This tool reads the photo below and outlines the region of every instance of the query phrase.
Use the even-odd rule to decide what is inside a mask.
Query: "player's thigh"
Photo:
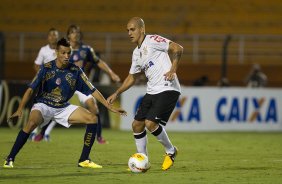
[[[32,110],[30,113],[27,124],[25,125],[24,130],[26,132],[30,132],[34,130],[37,126],[41,124],[44,120],[40,111],[38,110]]]
[[[85,102],[85,107],[91,112],[95,114],[99,113],[98,107],[95,99],[91,96],[92,97],[88,98]]]
[[[165,125],[169,118],[171,114],[174,109],[180,94],[179,92],[175,91],[166,91],[159,94],[158,95],[154,101],[153,99],[153,104],[148,113],[146,119],[151,121]]]
[[[68,122],[71,124],[82,124],[80,123],[87,124],[92,124],[97,123],[97,119],[96,115],[92,113],[86,109],[82,107],[78,107],[75,111],[73,111],[71,115],[69,117]]]
[[[152,105],[152,100],[154,95],[146,94],[145,94],[141,101],[139,106],[138,107],[136,112],[135,115],[134,119],[138,121],[144,121],[146,119],[147,115],[147,114],[149,111]]]

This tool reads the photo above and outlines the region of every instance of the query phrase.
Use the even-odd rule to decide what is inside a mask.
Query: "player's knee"
[[[136,132],[140,132],[144,130],[145,126],[144,121],[135,121],[137,120],[133,121],[132,126],[133,131]]]
[[[28,121],[28,122],[24,128],[24,131],[27,133],[31,133],[38,125],[35,121],[32,120]]]
[[[91,113],[90,112],[86,118],[86,120],[85,120],[87,124],[93,124],[97,123],[97,116],[95,114]]]
[[[158,124],[154,122],[149,120],[145,120],[145,125],[147,129],[151,132],[153,132],[159,125]]]

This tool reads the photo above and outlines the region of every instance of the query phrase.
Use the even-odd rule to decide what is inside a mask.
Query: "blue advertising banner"
[[[182,87],[182,93],[179,99],[167,125],[167,130],[184,131],[282,131],[282,89],[261,89],[239,88],[210,88],[206,87],[202,88],[198,88]],[[146,91],[146,87],[133,87],[121,95],[121,104],[128,112],[128,116],[122,119],[120,128],[126,130],[131,129],[131,124],[133,120],[135,112]]]

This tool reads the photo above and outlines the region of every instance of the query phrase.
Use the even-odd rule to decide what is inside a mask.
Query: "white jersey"
[[[166,81],[164,74],[168,72],[171,68],[172,64],[170,59],[168,53],[169,44],[171,41],[158,35],[146,35],[140,48],[137,46],[133,52],[132,58],[132,62],[131,67],[129,73],[132,74],[140,73],[142,70],[145,74],[148,80],[147,85],[147,94],[156,94],[160,93],[164,91],[172,90],[180,92],[180,84],[176,74],[174,80],[170,81]]]
[[[36,59],[34,63],[38,65],[41,65],[53,60],[56,59],[56,54],[55,49],[51,49],[49,45],[48,43],[48,45],[41,47],[41,48]]]

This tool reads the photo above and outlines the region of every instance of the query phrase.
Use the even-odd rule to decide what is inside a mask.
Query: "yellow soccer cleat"
[[[78,167],[89,168],[98,169],[102,168],[102,166],[97,164],[96,164],[90,160],[86,160],[82,162],[80,162],[78,163]]]
[[[11,160],[5,160],[4,163],[3,168],[13,168],[13,161]]]
[[[178,150],[175,146],[174,149],[175,152],[172,154],[166,154],[162,165],[162,170],[168,170],[174,163],[176,156],[178,152]]]

